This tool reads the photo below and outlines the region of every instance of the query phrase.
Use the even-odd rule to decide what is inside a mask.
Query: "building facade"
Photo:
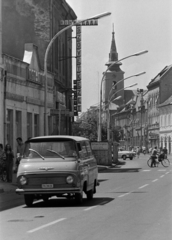
[[[48,44],[52,38],[58,31],[62,29],[60,25],[60,20],[75,20],[76,16],[74,12],[66,2],[65,0],[40,0],[36,1],[28,0],[1,0],[2,6],[2,41],[1,41],[3,73],[0,82],[1,86],[0,99],[0,108],[1,112],[0,121],[0,132],[1,130],[0,142],[5,144],[8,142],[15,148],[15,137],[22,137],[24,141],[29,137],[44,135],[44,108],[45,90],[44,65],[44,58],[46,49]],[[73,109],[72,100],[72,31],[73,30],[69,29],[56,39],[51,48],[48,56],[47,65],[48,74],[47,75],[48,82],[47,97],[47,106],[48,134],[71,134],[71,129],[73,118],[72,111]]]
[[[160,119],[160,128],[159,132],[160,136],[160,145],[162,148],[165,147],[167,148],[169,154],[171,154],[172,152],[172,96],[170,96],[167,100],[159,105]]]
[[[160,125],[159,127],[160,119],[159,104],[163,103],[166,100],[171,96],[172,88],[172,66],[167,66],[159,72],[154,79],[151,80],[147,87],[148,89],[148,133],[149,147],[153,147],[155,146],[160,147]]]

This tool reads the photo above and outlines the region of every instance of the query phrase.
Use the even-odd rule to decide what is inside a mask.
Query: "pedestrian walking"
[[[162,150],[164,154],[164,158],[167,158],[167,154],[168,152],[166,146],[164,146],[163,150]]]
[[[5,153],[3,149],[3,144],[0,143],[0,163],[2,167],[4,163],[4,162],[6,158]]]
[[[17,151],[16,162],[17,168],[19,164],[22,157],[24,153],[25,143],[24,145],[23,141],[21,137],[18,137],[16,140],[18,145],[17,146]]]
[[[7,178],[7,182],[12,182],[13,168],[13,164],[14,154],[10,145],[8,144],[7,143],[5,147],[6,163]]]
[[[137,151],[137,158],[139,158],[140,154],[140,148],[138,146]]]

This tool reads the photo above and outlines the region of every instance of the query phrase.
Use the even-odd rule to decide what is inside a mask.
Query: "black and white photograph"
[[[163,240],[172,240],[172,0],[4,0],[0,0],[0,240],[7,240]]]

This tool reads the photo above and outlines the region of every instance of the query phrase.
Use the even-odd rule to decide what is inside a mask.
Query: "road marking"
[[[150,184],[146,184],[140,187],[138,188],[140,189],[145,187],[149,185]]]
[[[160,178],[164,177],[164,175],[161,175]]]
[[[42,229],[52,225],[65,220],[67,218],[63,218],[59,219],[55,221],[49,223],[41,226],[37,228],[33,229],[27,232],[29,233],[33,233],[34,232]]]
[[[164,173],[167,174],[169,174],[169,172]]]
[[[167,171],[164,169],[159,169],[161,170],[157,170],[160,171]]]
[[[88,211],[98,206],[94,206],[84,209],[84,211]]]
[[[155,182],[159,180],[157,179],[156,179],[151,182]]]
[[[143,172],[148,172],[152,170],[150,170],[143,170]]]
[[[130,193],[126,193],[122,195],[118,196],[119,197],[123,197],[131,193],[129,192]]]

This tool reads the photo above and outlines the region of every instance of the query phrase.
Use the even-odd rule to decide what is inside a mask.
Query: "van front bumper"
[[[79,188],[68,188],[60,189],[54,188],[56,189],[23,189],[17,188],[16,191],[16,193],[20,195],[29,194],[54,194],[54,195],[58,194],[73,193],[80,193],[83,191]]]

